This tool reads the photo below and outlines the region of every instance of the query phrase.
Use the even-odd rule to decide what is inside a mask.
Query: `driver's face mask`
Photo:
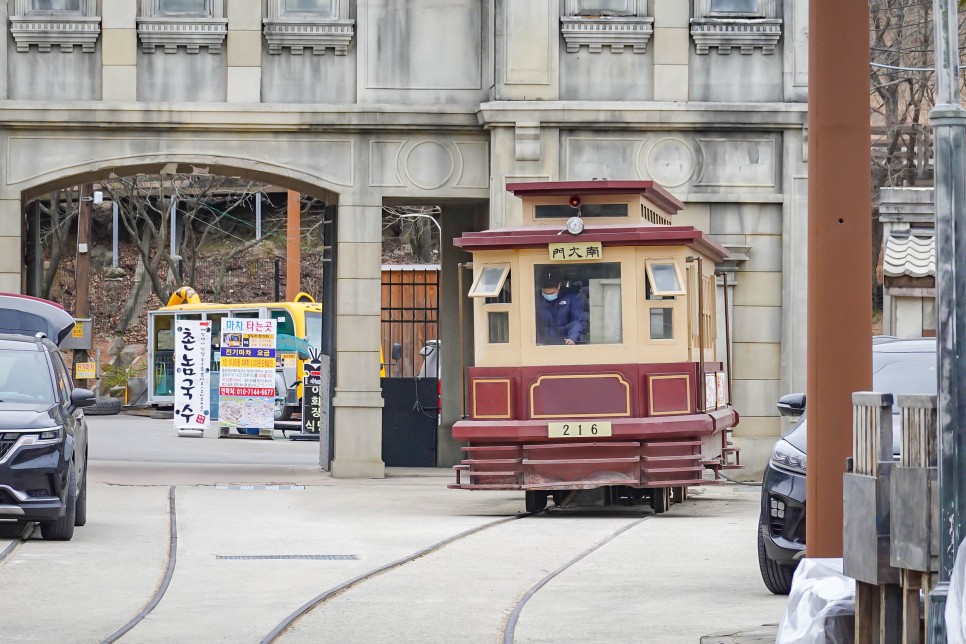
[[[558,297],[559,293],[557,292],[551,293],[553,294],[542,293],[543,298],[547,301],[550,302],[555,301]]]

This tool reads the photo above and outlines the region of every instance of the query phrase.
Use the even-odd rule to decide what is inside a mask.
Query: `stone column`
[[[22,289],[23,254],[21,246],[22,224],[23,218],[21,200],[17,199],[0,199],[0,292],[20,293]]]
[[[340,478],[383,478],[385,467],[381,457],[382,443],[382,399],[380,383],[381,260],[382,218],[381,198],[374,197],[355,201],[341,200],[339,206],[336,324],[336,347],[337,361],[335,394],[333,399],[334,415],[334,458],[332,462],[332,476]]]
[[[690,3],[679,0],[654,0],[654,32],[653,36],[654,58],[654,101],[687,101],[689,94],[689,78],[688,69],[690,49]]]
[[[261,103],[262,4],[261,0],[232,0],[226,3],[228,23],[227,48],[227,102],[232,103]]]
[[[133,102],[137,100],[137,48],[136,13],[137,3],[127,0],[103,0],[102,17],[102,100]]]

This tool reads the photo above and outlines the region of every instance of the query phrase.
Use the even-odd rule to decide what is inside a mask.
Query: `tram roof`
[[[730,255],[725,248],[692,226],[636,226],[617,224],[613,225],[588,225],[580,235],[562,234],[559,228],[544,226],[510,227],[478,232],[468,232],[453,241],[454,245],[468,251],[479,251],[505,249],[545,247],[549,244],[591,241],[598,241],[609,246],[687,246],[715,261],[721,261]]]
[[[584,195],[620,195],[639,194],[654,205],[669,214],[674,214],[683,209],[685,205],[655,181],[603,181],[530,182],[508,183],[505,189],[520,198],[531,197]]]

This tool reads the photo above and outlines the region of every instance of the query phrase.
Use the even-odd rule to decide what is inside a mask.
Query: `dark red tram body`
[[[728,252],[693,227],[671,225],[669,218],[684,206],[652,181],[509,184],[507,189],[523,199],[523,226],[465,234],[455,244],[473,254],[473,281],[469,291],[474,304],[476,366],[467,369],[466,416],[453,427],[453,437],[467,445],[452,488],[475,490],[526,490],[528,511],[544,508],[549,494],[559,501],[566,491],[610,486],[633,498],[649,497],[656,511],[667,510],[672,491],[719,481],[720,470],[739,467],[738,454],[728,438],[739,417],[730,404],[730,386],[721,361],[717,360],[717,291],[714,267]]]

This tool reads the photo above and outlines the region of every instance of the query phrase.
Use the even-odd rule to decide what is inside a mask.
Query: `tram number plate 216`
[[[583,438],[608,437],[612,436],[612,427],[611,422],[605,421],[584,421],[580,422],[554,422],[548,423],[548,438]]]

